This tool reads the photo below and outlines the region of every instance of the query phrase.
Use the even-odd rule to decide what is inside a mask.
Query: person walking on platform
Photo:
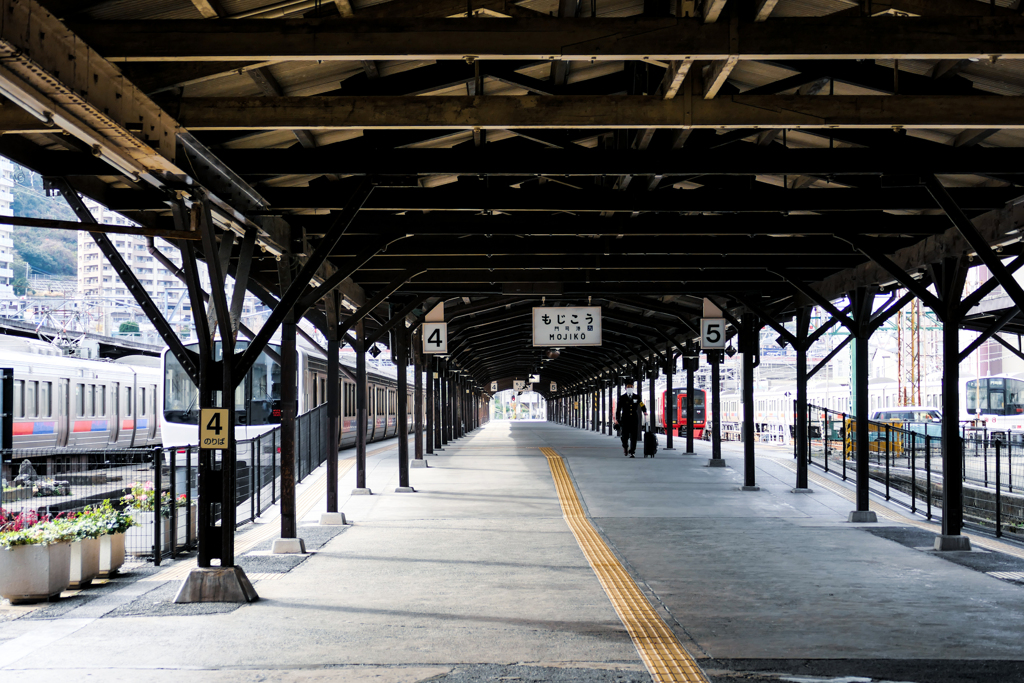
[[[635,394],[633,382],[627,382],[625,392],[616,408],[615,425],[619,430],[624,452],[624,456],[635,457],[635,451],[641,424],[641,414],[646,415],[647,411],[645,405],[639,396]]]

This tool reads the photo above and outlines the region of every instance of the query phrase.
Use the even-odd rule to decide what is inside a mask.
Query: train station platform
[[[371,445],[367,463],[369,496],[347,496],[355,484],[350,451],[341,453],[341,507],[351,524],[321,528],[323,469],[299,486],[298,498],[307,556],[273,556],[268,553],[278,523],[272,514],[239,531],[239,560],[261,597],[252,605],[171,603],[190,558],[157,567],[136,564],[108,582],[40,606],[0,606],[0,680],[29,682],[362,681],[386,683],[508,681],[639,682],[643,681],[944,682],[1024,681],[1024,549],[990,539],[972,537],[973,551],[937,553],[930,548],[939,527],[873,501],[879,523],[848,524],[853,490],[812,470],[811,493],[792,493],[796,474],[789,449],[758,444],[757,491],[743,491],[740,444],[722,444],[727,468],[707,468],[711,445],[698,441],[695,454],[661,450],[654,459],[624,458],[616,438],[543,422],[491,422],[428,457],[429,467],[410,471],[415,493],[399,493],[395,442]]]

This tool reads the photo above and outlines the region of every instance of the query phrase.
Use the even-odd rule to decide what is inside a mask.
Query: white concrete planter
[[[126,538],[126,551],[128,555],[145,556],[153,554],[154,518],[156,513],[148,512],[133,511],[131,515],[137,524],[127,531]],[[161,549],[163,553],[170,549],[169,541],[171,520],[160,516],[159,521],[161,525]]]
[[[125,533],[103,535],[98,539],[100,543],[99,562],[99,576],[105,578],[109,577],[115,574],[124,563],[125,559]]]
[[[70,581],[69,586],[76,589],[88,586],[98,576],[100,569],[100,538],[77,541],[71,544],[70,563]]]
[[[187,536],[189,516],[189,508],[183,507],[175,507],[176,525],[176,542],[178,546],[182,546],[187,542],[188,536]],[[190,506],[191,512],[191,537],[194,542],[197,537],[197,504],[193,502]]]
[[[57,543],[49,545],[33,545],[15,546],[0,550],[0,595],[15,604],[30,602],[44,601],[57,596],[70,585],[70,565],[71,543]]]

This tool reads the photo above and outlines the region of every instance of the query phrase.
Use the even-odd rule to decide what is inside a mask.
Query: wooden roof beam
[[[733,55],[740,59],[911,59],[1024,58],[1024,17],[920,17],[916,19],[824,17],[758,22],[703,23],[700,19],[675,18],[579,19],[520,19],[465,22],[432,19],[346,20],[164,20],[75,23],[70,27],[107,59],[116,62],[148,61],[369,60],[482,60],[505,59],[574,60],[723,60]]]
[[[181,125],[190,130],[260,130],[283,129],[329,130],[354,129],[431,129],[454,130],[526,128],[616,129],[639,128],[689,129],[694,128],[735,129],[751,128],[918,128],[939,129],[997,128],[1024,129],[1024,97],[987,96],[971,97],[969,106],[957,96],[845,96],[811,97],[777,95],[738,95],[710,100],[661,99],[653,96],[615,96],[596,98],[551,96],[494,96],[477,98],[456,96],[390,97],[286,97],[259,100],[250,97],[188,98],[166,104]]]

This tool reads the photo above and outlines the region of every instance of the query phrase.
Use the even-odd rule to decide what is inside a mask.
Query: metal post
[[[869,451],[869,355],[870,317],[874,293],[865,288],[859,288],[850,296],[854,303],[854,318],[857,329],[854,342],[855,367],[854,378],[855,389],[856,443],[855,453],[856,461],[856,484],[855,488],[856,512],[869,512],[869,476],[870,472]]]
[[[699,354],[691,358],[686,360],[687,377],[686,384],[686,417],[687,421],[686,436],[686,453],[690,454],[694,454],[694,421],[695,417],[694,378],[694,373],[699,362]],[[706,402],[705,403],[705,417],[708,412]]]
[[[932,501],[931,478],[931,437],[926,434],[924,437],[925,441],[925,459],[926,481],[926,516],[930,521],[932,517]]]
[[[440,412],[443,416],[441,432],[442,436],[442,445],[447,445],[451,440],[451,423],[450,402],[450,382],[448,370],[448,361],[442,361],[440,375]]]
[[[657,369],[655,365],[652,369],[648,380],[649,384],[649,395],[648,418],[649,431],[656,434],[655,425],[656,394],[655,383],[655,378],[657,374]],[[642,449],[644,444],[639,444]]]
[[[998,440],[995,445],[995,453],[996,457],[995,470],[996,487],[995,496],[995,512],[996,538],[1002,537],[1001,522],[1001,444]]]
[[[296,326],[294,313],[290,312],[281,327],[281,443],[280,447],[281,469],[281,496],[280,500],[281,520],[281,538],[297,538],[296,487],[296,449],[297,385],[298,375],[297,371]]]
[[[340,379],[340,343],[337,332],[337,325],[328,325],[329,329],[333,327],[334,333],[329,335],[327,351],[327,386],[328,434],[326,449],[327,466],[326,471],[327,481],[326,500],[328,513],[335,513],[339,511],[338,490],[338,455],[340,440],[341,398]]]
[[[960,536],[963,525],[963,465],[962,444],[959,431],[959,386],[959,321],[948,319],[954,316],[947,316],[943,321],[943,378],[942,391],[944,408],[942,416],[943,479],[942,536]],[[959,296],[955,296],[956,300],[949,308],[953,308],[959,301]]]
[[[411,345],[414,359],[414,431],[415,435],[414,444],[414,456],[416,460],[424,460],[424,419],[423,378],[423,355],[418,342],[421,332],[417,332]],[[429,434],[429,424],[427,430]]]
[[[408,404],[407,387],[407,332],[403,322],[394,333],[394,344],[397,357],[397,418],[399,480],[399,488],[409,488],[409,460],[407,408]]]
[[[433,454],[435,447],[435,426],[437,422],[435,412],[436,408],[435,403],[435,381],[434,376],[436,365],[434,355],[425,355],[426,383],[426,454]]]
[[[743,431],[744,451],[744,490],[756,490],[755,479],[755,437],[754,414],[754,385],[753,376],[755,352],[755,345],[759,343],[755,336],[755,327],[753,316],[749,313],[742,315],[741,330],[743,347],[742,358],[743,371],[742,384],[743,400],[744,404],[743,413],[744,427]]]
[[[359,322],[355,327],[355,335],[357,343],[356,352],[356,483],[356,491],[366,491],[366,453],[368,412],[367,403],[368,394],[366,363],[366,340],[363,323]]]
[[[807,388],[807,353],[808,347],[807,338],[811,309],[807,307],[799,308],[796,314],[796,383],[795,430],[796,455],[797,459],[796,488],[805,490],[809,488],[808,479],[808,454],[809,428],[807,417],[808,411]]]
[[[677,401],[673,393],[673,378],[675,367],[675,358],[671,350],[668,350],[668,354],[671,360],[665,371],[666,373],[666,385],[665,398],[663,403],[664,421],[663,427],[666,434],[666,451],[676,450],[673,447],[673,438],[675,429],[677,410]]]
[[[721,428],[720,391],[720,373],[721,351],[709,351],[708,355],[712,366],[712,408],[711,412],[713,419],[712,442],[712,462],[714,466],[725,466],[721,453]]]

